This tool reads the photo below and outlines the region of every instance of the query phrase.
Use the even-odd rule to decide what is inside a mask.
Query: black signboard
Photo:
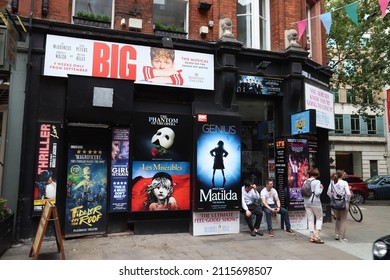
[[[264,95],[283,96],[282,87],[283,79],[266,77],[249,75],[239,75],[237,81],[237,86],[236,90],[238,94],[259,95]]]

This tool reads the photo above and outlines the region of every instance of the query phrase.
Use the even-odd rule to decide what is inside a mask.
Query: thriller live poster
[[[197,150],[196,155],[196,180],[195,193],[194,210],[236,210],[241,208],[241,120],[237,117],[221,116],[198,114],[196,122],[196,136],[197,142],[196,146]]]
[[[104,147],[96,145],[69,144],[68,151],[67,187],[66,203],[65,236],[77,236],[101,233],[105,233],[106,221],[107,217],[106,213],[107,195],[107,156],[104,152]]]
[[[190,162],[192,154],[192,117],[188,115],[153,113],[137,113],[133,127],[137,134],[134,138],[134,146],[132,168],[132,188],[131,211],[180,210],[190,210]]]
[[[41,213],[47,200],[56,205],[57,179],[57,156],[59,149],[59,143],[61,135],[60,124],[50,123],[38,123],[39,145],[37,148],[35,179],[34,196],[34,202],[33,215],[41,215]]]

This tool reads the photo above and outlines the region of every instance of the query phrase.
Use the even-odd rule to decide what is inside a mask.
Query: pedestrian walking
[[[325,243],[321,240],[320,235],[322,227],[323,221],[323,214],[321,201],[320,196],[323,190],[323,186],[318,178],[320,174],[318,168],[312,168],[308,170],[309,178],[303,184],[310,184],[312,195],[303,197],[304,201],[304,205],[307,217],[310,234],[310,242],[318,244],[322,244]]]
[[[332,199],[345,199],[345,209],[333,209],[334,211],[336,221],[335,226],[335,240],[348,241],[345,236],[346,232],[346,221],[348,213],[349,206],[349,202],[351,195],[349,186],[347,182],[341,178],[345,175],[343,170],[337,170],[332,176],[330,184],[328,188],[327,195]]]

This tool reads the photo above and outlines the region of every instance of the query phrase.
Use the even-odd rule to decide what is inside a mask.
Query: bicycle
[[[356,203],[352,202],[350,202],[349,208],[349,212],[352,218],[357,222],[361,222],[363,220],[363,216],[362,212],[360,208]],[[333,209],[331,209],[331,214],[333,218],[334,220],[335,218],[335,217]]]

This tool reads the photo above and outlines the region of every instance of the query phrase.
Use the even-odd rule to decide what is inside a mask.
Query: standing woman
[[[336,221],[335,226],[335,240],[349,241],[345,238],[346,228],[346,221],[348,213],[349,206],[349,202],[351,195],[348,183],[342,179],[344,175],[344,170],[337,170],[332,176],[330,184],[328,188],[327,194],[330,198],[335,197],[333,198],[344,197],[346,204],[346,209],[333,209],[334,211]]]
[[[310,234],[310,241],[317,244],[321,244],[325,243],[320,239],[320,233],[322,228],[323,218],[322,204],[321,203],[320,196],[323,190],[323,186],[318,179],[319,175],[319,171],[318,168],[310,168],[308,172],[309,176],[308,180],[310,183],[311,188],[313,193],[311,197],[304,197],[304,205],[308,219],[308,222]]]

